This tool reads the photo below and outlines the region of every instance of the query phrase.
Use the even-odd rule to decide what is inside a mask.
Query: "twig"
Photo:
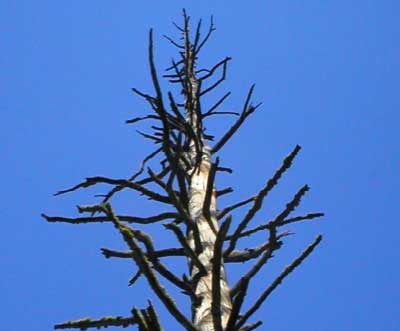
[[[128,281],[128,286],[131,286],[139,279],[142,274],[141,270],[138,270],[134,276]],[[131,257],[133,257],[132,255]]]

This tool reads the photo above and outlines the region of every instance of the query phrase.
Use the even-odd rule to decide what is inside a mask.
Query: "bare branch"
[[[238,288],[238,293],[235,297],[232,303],[232,309],[225,329],[228,330],[234,330],[234,326],[235,326],[239,317],[240,310],[243,303],[245,297],[247,293],[247,289],[249,284],[249,281],[250,280],[246,279],[240,284],[240,288]]]
[[[165,249],[163,249],[152,251],[149,255],[148,253],[149,259],[166,257],[179,256],[186,256],[184,251],[183,248],[169,248]],[[101,251],[103,255],[107,258],[115,257],[116,258],[131,258],[133,257],[133,253],[132,251],[128,251],[124,252],[112,250],[105,248],[101,248]]]
[[[226,76],[227,65],[228,61],[232,58],[226,58],[224,62],[222,62],[223,66],[222,73],[221,77],[213,84],[207,88],[202,91],[201,91],[199,95],[202,96],[213,90],[215,88],[221,83],[225,80]]]
[[[259,309],[261,305],[267,298],[283,280],[285,278],[297,267],[301,264],[304,260],[314,249],[322,240],[322,236],[318,235],[314,241],[303,251],[299,257],[294,260],[291,264],[286,267],[283,271],[264,292],[260,296],[254,304],[240,319],[237,325],[237,327],[243,326],[251,315],[255,313]]]
[[[199,259],[197,255],[192,249],[186,239],[178,225],[177,226],[174,222],[169,224],[164,224],[164,227],[168,229],[173,231],[181,245],[182,245],[183,249],[188,257],[191,259],[194,264],[198,269],[201,275],[205,275],[208,273],[207,272],[204,266]]]
[[[215,65],[209,70],[208,69],[208,73],[202,77],[199,77],[199,80],[203,81],[211,77],[220,66],[223,66],[233,58],[227,57],[226,58],[222,60]]]
[[[213,114],[214,110],[215,110],[230,96],[231,92],[227,92],[220,100],[218,100],[216,104],[210,108],[207,112],[203,113],[202,118],[204,118]],[[236,113],[234,113],[238,115],[240,114]]]
[[[98,184],[102,183],[114,185],[120,185],[138,191],[151,199],[161,202],[170,204],[171,202],[169,198],[161,195],[148,189],[137,183],[122,179],[114,179],[103,177],[98,176],[96,177],[90,177],[86,178],[85,182],[83,182],[69,189],[63,190],[56,193],[55,196],[63,194],[74,191],[80,188],[86,188]]]
[[[43,214],[40,215],[49,222],[58,222],[74,224],[90,223],[107,222],[112,222],[108,216],[88,217],[69,218],[65,217],[54,216],[50,216]],[[149,217],[137,217],[121,215],[117,216],[120,220],[126,222],[130,223],[143,224],[149,224],[161,221],[168,219],[175,219],[179,214],[172,212],[166,212],[158,215],[153,216]]]
[[[218,214],[217,218],[220,219],[235,209],[245,205],[252,201],[254,201],[255,197],[251,197],[247,199],[230,206],[227,207],[218,212]]]
[[[250,331],[255,330],[255,329],[263,324],[263,322],[259,320],[259,321],[256,322],[249,325],[243,327],[238,330],[240,331]]]
[[[136,273],[128,282],[128,286],[131,286],[139,279],[142,274],[141,270],[139,269]],[[132,255],[131,258],[133,257]]]
[[[231,187],[227,187],[227,188],[219,190],[216,191],[216,197],[219,197],[223,195],[228,194],[233,192],[233,188]]]
[[[281,226],[305,220],[310,220],[324,216],[324,213],[311,213],[304,215],[286,219],[285,220],[280,222],[277,226]],[[244,231],[240,234],[239,238],[246,236],[250,236],[250,235],[259,231],[265,230],[269,228],[269,223],[273,221],[272,219],[265,224],[260,225],[246,231]],[[231,239],[232,237],[227,235],[227,239]]]
[[[257,106],[254,106],[250,105],[251,96],[252,96],[255,85],[253,84],[250,89],[247,96],[242,112],[240,116],[233,126],[224,134],[220,140],[216,143],[212,149],[212,153],[214,153],[218,152],[233,135],[239,128],[250,114],[251,114],[256,110]]]
[[[167,39],[171,44],[180,49],[184,49],[184,46],[180,45],[171,38],[169,36],[165,35],[162,36]]]
[[[93,320],[90,318],[86,318],[73,321],[70,321],[58,324],[54,326],[54,329],[78,329],[85,330],[89,328],[97,328],[97,329],[110,327],[111,326],[118,326],[127,327],[131,325],[137,324],[137,320],[133,317],[124,317],[118,316],[116,317],[108,316],[97,320]]]
[[[154,119],[159,120],[160,118],[158,116],[154,115],[149,115],[142,117],[138,117],[128,120],[125,121],[126,124],[133,124],[140,121],[148,119]]]
[[[160,283],[157,277],[153,272],[149,263],[140,248],[136,242],[134,233],[128,226],[121,224],[117,217],[116,217],[109,204],[107,203],[104,208],[105,212],[110,216],[115,226],[119,231],[127,244],[134,253],[134,258],[137,265],[139,265],[142,272],[146,277],[155,294],[156,294],[173,317],[184,327],[189,331],[197,331],[191,322],[180,312],[175,303]]]
[[[301,148],[299,145],[296,145],[294,149],[284,160],[281,167],[276,171],[272,178],[268,180],[266,184],[255,197],[254,200],[253,206],[251,207],[242,221],[238,226],[233,235],[229,246],[225,253],[227,256],[232,252],[235,247],[241,233],[246,227],[250,221],[260,209],[262,206],[263,201],[267,195],[273,188],[278,182],[282,175],[291,165],[293,160]]]
[[[213,17],[212,15],[211,18],[208,34],[207,32],[207,34],[203,40],[198,46],[198,47],[194,49],[194,52],[196,56],[198,55],[200,51],[207,42],[210,37],[215,30],[216,30],[214,26]]]

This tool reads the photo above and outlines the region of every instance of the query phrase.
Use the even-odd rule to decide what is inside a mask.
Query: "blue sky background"
[[[222,163],[236,169],[232,175],[220,175],[217,179],[220,187],[232,185],[236,192],[218,202],[222,206],[254,194],[281,163],[281,159],[298,143],[304,148],[293,166],[267,201],[255,224],[262,222],[279,212],[299,187],[307,182],[311,188],[297,214],[322,210],[327,214],[322,220],[289,227],[297,234],[286,239],[287,244],[256,280],[247,298],[247,304],[320,232],[325,238],[317,250],[270,298],[255,317],[265,320],[260,330],[304,330],[319,331],[348,330],[395,331],[400,329],[399,202],[399,173],[400,157],[398,139],[400,58],[398,1],[177,1],[2,1],[0,5],[1,113],[0,147],[2,184],[0,214],[2,221],[0,294],[1,328],[5,330],[51,330],[54,323],[86,316],[127,315],[134,304],[144,308],[147,297],[153,298],[142,279],[133,287],[127,287],[127,282],[137,269],[130,261],[104,260],[99,247],[125,249],[124,244],[110,224],[72,226],[63,224],[47,224],[39,214],[77,216],[74,205],[95,203],[94,193],[104,193],[106,187],[53,199],[52,193],[77,183],[87,176],[104,175],[116,178],[128,177],[138,166],[141,159],[152,148],[124,120],[146,113],[146,105],[130,92],[132,86],[151,92],[147,59],[147,33],[154,26],[156,59],[159,71],[168,66],[175,51],[161,35],[177,35],[171,21],[181,22],[181,10],[184,5],[194,19],[214,17],[217,30],[199,62],[207,66],[229,55],[233,58],[225,86],[210,95],[205,105],[210,104],[227,90],[234,92],[224,109],[239,111],[250,83],[256,82],[255,101],[263,101],[263,108],[252,116],[221,154]],[[159,208],[133,193],[122,196],[114,202],[117,212],[143,216],[157,212]],[[218,118],[206,125],[218,136],[229,127],[231,118]],[[172,237],[158,227],[151,227],[157,246],[162,247],[172,242]],[[155,299],[166,331],[175,329],[175,324]],[[232,283],[247,267],[241,265],[227,273]],[[253,246],[262,241],[262,236],[253,240]],[[183,297],[177,302],[183,306],[187,303]],[[174,261],[179,266],[185,269],[185,263]]]

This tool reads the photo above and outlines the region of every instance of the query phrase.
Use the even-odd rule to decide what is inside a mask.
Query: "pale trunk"
[[[207,271],[206,275],[202,276],[195,285],[195,295],[201,300],[192,303],[192,319],[195,327],[200,331],[214,331],[213,319],[211,306],[212,304],[212,261],[214,253],[214,247],[216,235],[210,226],[203,212],[204,199],[206,194],[208,178],[212,162],[210,153],[210,149],[207,145],[202,145],[202,157],[201,162],[196,170],[190,169],[189,210],[192,221],[196,223],[199,231],[202,252],[198,255],[199,259]],[[198,105],[198,82],[193,73],[194,72],[190,72],[190,85],[192,100],[191,104],[186,104],[186,117],[196,133],[201,135],[201,132],[197,132],[199,127],[197,121],[199,121],[194,110]],[[230,297],[230,291],[226,279],[223,263],[221,265],[221,312],[222,328],[226,325],[228,319],[231,311],[232,305]],[[216,216],[216,194],[214,186],[211,199],[210,208],[211,221],[217,231],[219,227]],[[188,231],[188,241],[194,251],[195,249],[195,243],[193,231]],[[197,151],[192,141],[190,156],[192,163],[195,163]],[[192,280],[198,272],[197,267],[190,261],[190,275]],[[203,136],[201,139],[204,142]]]

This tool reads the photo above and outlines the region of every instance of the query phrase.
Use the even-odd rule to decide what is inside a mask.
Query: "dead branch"
[[[234,134],[240,127],[244,122],[248,116],[252,114],[255,111],[259,105],[253,106],[250,104],[251,96],[252,96],[255,85],[253,84],[250,89],[247,96],[242,112],[240,116],[233,126],[228,130],[214,146],[211,151],[213,154],[217,153]]]
[[[247,199],[230,206],[227,207],[218,212],[217,219],[218,217],[218,220],[222,218],[229,213],[235,209],[245,205],[251,202],[252,201],[254,201],[255,197],[251,197]]]
[[[226,78],[227,64],[229,60],[231,60],[232,59],[228,57],[223,61],[220,63],[223,65],[222,69],[222,73],[220,78],[213,84],[199,93],[199,96],[202,96],[208,93],[214,89],[222,83]],[[205,77],[209,77],[207,74]],[[202,80],[203,79],[199,80],[202,81]],[[210,77],[212,74],[211,72],[211,74]]]
[[[185,251],[181,248],[168,248],[166,249],[154,250],[154,251],[149,254],[148,252],[149,259],[167,257],[185,256]],[[117,251],[105,248],[101,248],[101,251],[105,258],[132,258],[133,256],[133,252],[131,251],[124,251],[126,252]]]
[[[98,177],[90,177],[86,178],[85,182],[80,183],[69,189],[63,190],[58,192],[54,194],[56,196],[74,191],[80,188],[86,188],[97,184],[106,183],[104,184],[118,185],[135,190],[139,192],[153,200],[164,203],[170,204],[171,202],[169,198],[152,191],[137,183],[122,179],[111,179],[111,178],[96,176]]]
[[[267,195],[273,188],[278,182],[284,172],[289,169],[291,165],[293,160],[301,148],[299,145],[296,145],[294,149],[284,160],[281,167],[276,171],[272,178],[268,180],[266,184],[259,192],[254,199],[254,202],[252,206],[248,211],[244,218],[238,226],[233,235],[230,243],[228,248],[224,254],[228,255],[232,252],[235,247],[241,233],[245,229],[247,225],[250,221],[260,209],[264,200]]]
[[[136,242],[134,232],[127,226],[120,223],[120,222],[113,212],[108,202],[102,209],[104,210],[113,221],[114,225],[121,234],[124,240],[134,253],[134,259],[136,263],[140,268],[142,272],[145,276],[154,292],[159,298],[169,312],[177,321],[179,323],[189,331],[197,331],[193,325],[180,311],[173,300],[159,281],[157,277],[154,273],[149,263],[140,248]]]
[[[131,286],[139,279],[142,274],[141,270],[138,270],[134,276],[128,281],[128,286]],[[131,254],[131,258],[133,257]]]
[[[299,257],[295,259],[292,263],[285,268],[282,272],[264,292],[260,296],[248,311],[242,316],[237,324],[238,329],[245,324],[249,317],[253,314],[259,309],[261,305],[267,298],[284,279],[297,267],[301,264],[304,260],[314,249],[322,240],[322,236],[318,235],[314,241],[303,251]]]
[[[78,329],[85,330],[89,328],[97,328],[97,329],[110,327],[113,326],[117,326],[127,327],[131,325],[137,324],[135,317],[124,317],[118,316],[116,317],[108,316],[97,320],[93,320],[90,318],[85,318],[73,321],[70,321],[58,324],[54,326],[54,329]]]
[[[230,315],[225,329],[228,330],[234,330],[234,328],[236,324],[239,317],[239,315],[245,296],[246,296],[249,283],[249,279],[245,279],[241,284],[240,282],[240,286],[238,289],[238,293],[235,297],[232,303],[232,310]]]
[[[74,224],[111,222],[108,216],[86,217],[71,218],[56,216],[50,216],[43,214],[40,215],[49,222],[58,222]],[[117,216],[121,221],[129,223],[144,224],[150,224],[168,219],[175,219],[179,214],[172,212],[166,212],[158,215],[153,216],[149,217],[137,217],[122,215]]]
[[[140,121],[148,119],[154,119],[158,120],[160,119],[158,116],[154,115],[146,115],[148,116],[140,117],[136,117],[132,119],[128,120],[125,121],[126,124],[133,124]]]
[[[204,275],[208,274],[204,266],[201,262],[197,255],[192,249],[186,239],[179,226],[174,223],[170,223],[168,224],[164,224],[165,228],[173,231],[181,245],[186,255],[190,258],[193,263],[198,269],[200,273],[200,275]]]

